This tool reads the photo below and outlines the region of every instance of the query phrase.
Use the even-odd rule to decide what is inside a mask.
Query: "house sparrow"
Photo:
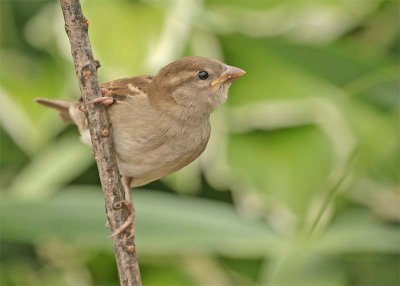
[[[205,57],[192,56],[183,58],[173,62],[162,68],[156,76],[144,76],[125,78],[108,82],[100,85],[103,96],[96,99],[91,103],[101,103],[107,106],[113,130],[113,141],[118,165],[125,191],[127,197],[130,188],[144,185],[182,168],[194,160],[204,151],[210,136],[210,125],[209,118],[211,113],[226,100],[229,87],[233,81],[243,76],[245,71]],[[91,145],[87,121],[82,101],[74,102],[38,98],[35,102],[57,109],[64,120],[72,122],[77,125],[84,143]],[[118,229],[114,234],[123,231]]]

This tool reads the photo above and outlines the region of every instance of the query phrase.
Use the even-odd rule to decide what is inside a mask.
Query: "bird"
[[[138,76],[119,79],[100,84],[101,96],[89,103],[106,105],[113,131],[112,139],[122,183],[124,188],[126,201],[128,201],[130,189],[145,185],[180,169],[187,165],[200,156],[205,149],[209,140],[211,131],[210,118],[211,113],[227,100],[227,96],[230,85],[236,80],[244,75],[245,71],[237,67],[231,66],[217,60],[198,56],[189,56],[177,60],[161,68],[155,76]],[[83,144],[92,145],[83,100],[73,101],[54,99],[36,98],[37,103],[56,109],[64,120],[77,125]],[[133,218],[113,232],[112,236],[119,234],[132,222]]]

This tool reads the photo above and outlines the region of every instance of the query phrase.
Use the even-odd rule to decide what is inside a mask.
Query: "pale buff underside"
[[[208,117],[189,122],[161,114],[151,106],[145,94],[141,93],[124,101],[114,103],[109,110],[110,118],[113,129],[113,140],[116,151],[118,165],[121,175],[133,178],[131,185],[133,187],[141,186],[160,178],[182,168],[194,160],[205,150],[210,134],[210,126]],[[77,124],[81,134],[81,140],[86,144],[91,145],[89,133],[86,126],[81,123],[85,120],[84,114],[78,110],[76,105],[72,105],[69,112],[73,121]],[[120,124],[112,124],[117,121]]]

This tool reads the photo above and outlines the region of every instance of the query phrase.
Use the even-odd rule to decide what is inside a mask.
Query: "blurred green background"
[[[213,131],[207,151],[196,161],[179,172],[134,192],[137,214],[137,245],[143,283],[148,286],[175,285],[227,286],[232,285],[316,285],[399,285],[400,217],[399,164],[399,1],[302,0],[238,1],[208,0],[144,1],[82,1],[83,10],[90,23],[89,32],[95,56],[103,64],[98,73],[102,81],[140,74],[153,74],[163,65],[184,55],[201,55],[219,59],[248,71],[246,75],[232,86],[228,102],[212,115]],[[96,167],[90,149],[79,142],[76,129],[63,123],[54,112],[33,104],[34,97],[79,98],[79,93],[59,3],[55,1],[19,1],[1,0],[0,132],[1,136],[0,285],[118,285],[118,280],[109,232],[105,225],[104,204]]]

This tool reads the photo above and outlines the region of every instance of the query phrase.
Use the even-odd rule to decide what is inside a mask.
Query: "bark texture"
[[[108,116],[107,111],[103,105],[99,104],[88,104],[89,101],[101,96],[97,73],[98,62],[94,60],[88,34],[88,29],[89,23],[83,16],[79,0],[60,0],[62,10],[65,22],[65,29],[69,38],[73,59],[82,97],[86,107],[90,130],[94,154],[97,164],[102,187],[104,194],[106,211],[111,230],[117,229],[128,217],[128,211],[121,202],[125,199],[123,187],[121,183],[120,176],[113,148],[112,139],[112,128]],[[136,253],[134,239],[127,239],[128,234],[124,232],[112,238],[118,270],[121,285],[137,286],[141,285],[140,273]]]

